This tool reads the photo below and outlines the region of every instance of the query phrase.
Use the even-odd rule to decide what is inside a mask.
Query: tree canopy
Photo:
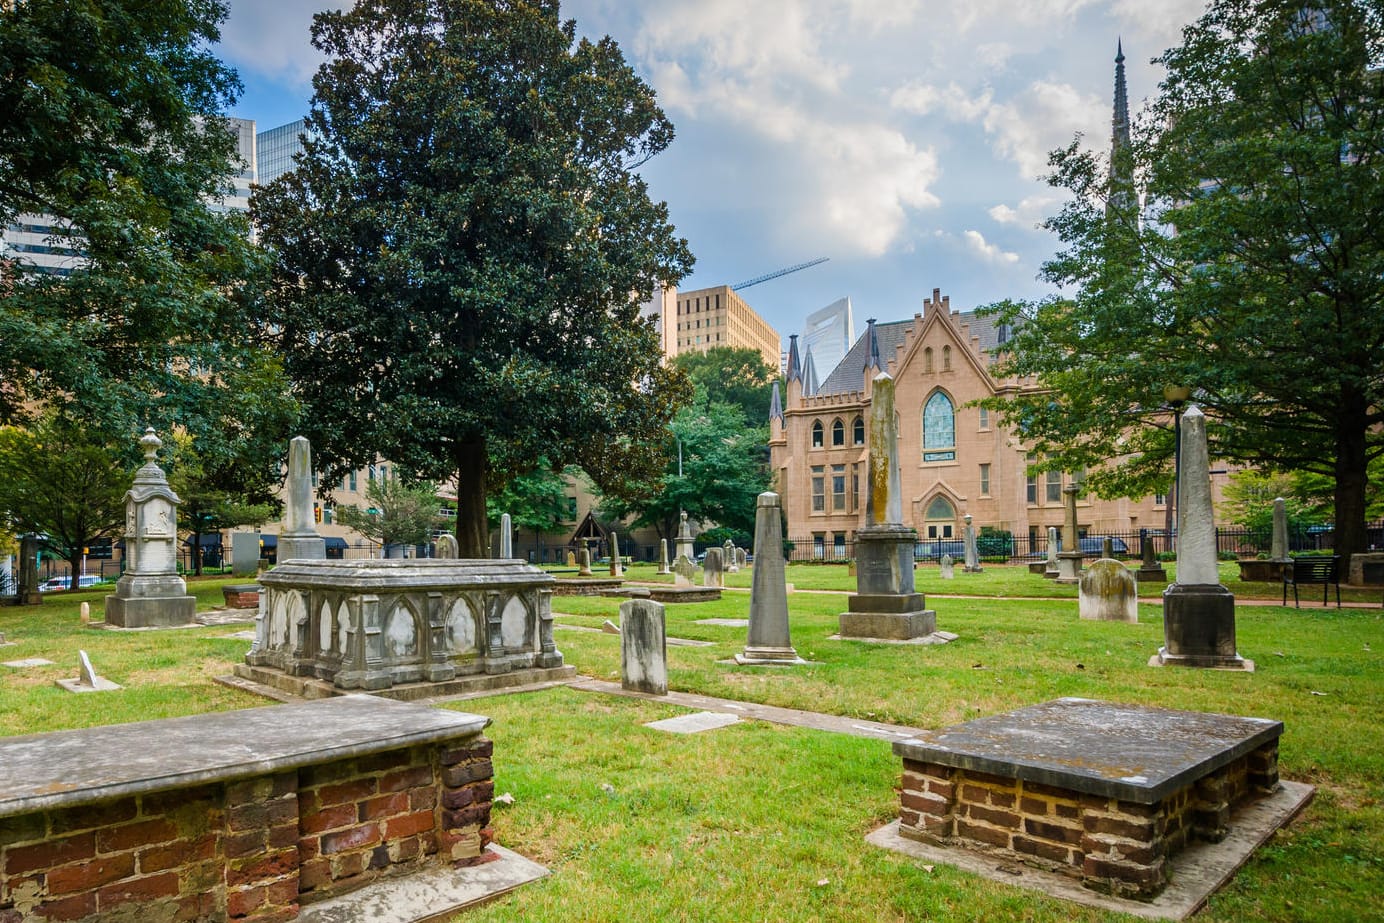
[[[684,277],[693,259],[634,168],[667,147],[674,133],[648,86],[633,73],[613,39],[577,40],[574,22],[560,22],[556,0],[363,0],[350,11],[317,14],[312,43],[328,57],[316,77],[305,153],[298,167],[258,193],[252,211],[276,263],[267,324],[306,411],[303,426],[328,477],[382,454],[428,480],[458,482],[457,538],[463,557],[487,553],[486,495],[545,458],[555,470],[578,463],[603,490],[616,491],[663,468],[663,430],[686,391],[684,376],[662,365],[657,335],[637,314],[643,294]]]
[[[683,352],[674,357],[673,363],[688,374],[693,383],[704,395],[703,401],[714,401],[733,405],[739,408],[747,425],[756,426],[767,420],[773,382],[779,379],[778,370],[766,363],[758,350],[746,347],[714,346],[703,352]]]
[[[1002,373],[1036,376],[1045,391],[994,403],[1051,468],[1091,469],[1090,486],[1103,495],[1136,495],[1167,488],[1173,446],[1165,386],[1185,386],[1208,415],[1213,455],[1266,468],[1320,473],[1334,479],[1335,549],[1344,554],[1364,550],[1369,466],[1384,450],[1384,181],[1384,83],[1377,65],[1384,54],[1384,24],[1374,6],[1357,0],[1243,2],[1215,0],[1201,18],[1184,30],[1182,44],[1157,59],[1168,71],[1156,97],[1135,124],[1131,143],[1111,162],[1074,144],[1052,155],[1052,184],[1073,195],[1060,214],[1046,222],[1065,247],[1042,271],[1063,293],[1037,303],[998,305],[995,310],[1016,328]]]
[[[0,423],[23,420],[37,404],[62,407],[68,415],[117,439],[151,424],[166,433],[174,423],[200,433],[205,411],[258,375],[263,363],[245,343],[246,311],[260,259],[246,238],[246,220],[213,207],[242,168],[236,159],[236,143],[221,114],[239,92],[239,80],[209,49],[227,12],[225,3],[68,2],[64,0],[30,0],[0,6],[0,193],[0,222],[21,216],[73,259],[62,274],[40,272],[21,258],[0,265]]]
[[[440,508],[435,487],[429,484],[407,484],[398,478],[371,478],[365,489],[365,497],[370,506],[364,509],[353,505],[342,505],[335,508],[338,522],[383,545],[423,545],[431,540],[433,530],[441,525]]]

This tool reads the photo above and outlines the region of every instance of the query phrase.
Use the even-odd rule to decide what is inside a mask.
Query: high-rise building
[[[266,130],[257,134],[258,155],[257,162],[258,180],[259,184],[267,184],[295,167],[294,157],[303,151],[302,137],[308,130],[306,120],[301,119]]]
[[[715,346],[750,348],[759,352],[767,365],[777,368],[780,358],[780,339],[778,333],[728,285],[677,293],[675,327],[676,352],[704,352]]]
[[[801,338],[804,350],[811,350],[819,375],[829,376],[855,341],[853,310],[849,297],[843,297],[808,316],[805,322]]]
[[[661,284],[650,297],[640,305],[640,317],[652,320],[659,335],[661,351],[666,358],[670,358],[677,353],[676,335],[678,326],[673,322],[676,314],[677,291],[675,286]]]

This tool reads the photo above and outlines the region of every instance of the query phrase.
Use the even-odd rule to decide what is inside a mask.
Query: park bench
[[[1319,584],[1323,586],[1323,606],[1327,605],[1328,597],[1328,587],[1335,586],[1337,607],[1340,608],[1339,556],[1304,556],[1293,559],[1289,565],[1283,568],[1283,600],[1282,604],[1286,606],[1288,587],[1292,585],[1295,607],[1300,608],[1298,585],[1315,585]]]

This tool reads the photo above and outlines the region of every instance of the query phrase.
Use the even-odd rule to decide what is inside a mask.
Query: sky
[[[579,35],[614,37],[634,70],[652,87],[677,132],[671,147],[642,168],[653,198],[667,202],[678,233],[688,241],[697,262],[680,291],[741,282],[824,256],[828,262],[744,289],[740,295],[785,337],[801,331],[806,315],[844,296],[852,301],[859,336],[868,317],[885,322],[910,318],[936,288],[960,311],[1003,300],[1039,298],[1053,290],[1037,276],[1059,241],[1038,225],[1062,206],[1061,194],[1044,183],[1048,151],[1068,145],[1078,132],[1093,149],[1109,150],[1116,42],[1124,45],[1131,112],[1156,93],[1162,70],[1152,63],[1202,11],[1203,0],[575,0],[562,4],[563,19],[575,19]],[[246,92],[229,114],[256,120],[260,131],[300,118],[308,111],[312,76],[323,59],[308,40],[312,14],[333,4],[320,0],[232,0],[218,53],[240,73]]]

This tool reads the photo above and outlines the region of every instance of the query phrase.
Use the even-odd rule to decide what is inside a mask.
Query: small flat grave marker
[[[68,691],[78,693],[120,690],[122,686],[98,676],[85,650],[79,650],[80,676],[76,679],[60,679],[55,681],[56,685]]]
[[[54,662],[43,658],[30,658],[4,662],[0,664],[4,666],[17,669],[21,669],[42,666],[53,665]]]
[[[747,628],[749,624],[749,619],[735,619],[713,618],[711,619],[697,620],[696,624],[721,626],[726,627],[732,627]]]
[[[691,734],[723,727],[737,723],[741,720],[735,715],[710,712],[700,712],[648,723],[646,727],[673,733]]]

